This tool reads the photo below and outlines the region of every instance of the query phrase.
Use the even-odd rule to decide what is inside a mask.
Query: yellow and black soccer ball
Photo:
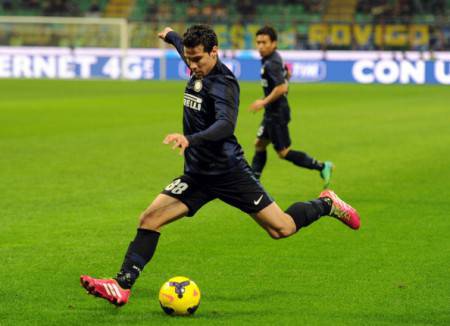
[[[188,278],[182,276],[178,276],[170,279],[163,284],[159,292],[159,301],[164,312],[170,315],[191,315],[198,309],[201,297],[200,290],[196,283]]]

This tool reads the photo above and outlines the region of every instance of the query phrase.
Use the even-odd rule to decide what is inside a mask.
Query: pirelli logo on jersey
[[[203,99],[201,98],[188,93],[185,93],[184,96],[184,106],[188,107],[194,110],[199,111],[201,110],[201,106],[203,101]]]

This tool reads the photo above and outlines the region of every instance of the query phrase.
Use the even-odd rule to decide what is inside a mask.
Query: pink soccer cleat
[[[351,228],[357,230],[360,226],[360,218],[356,210],[348,204],[342,200],[331,190],[328,189],[321,192],[319,196],[321,198],[326,197],[332,200],[332,205],[331,210],[329,215],[338,219]]]
[[[89,294],[106,299],[111,303],[119,307],[125,305],[128,301],[131,291],[121,288],[115,279],[96,279],[86,275],[81,275],[80,280],[82,286],[87,290]]]

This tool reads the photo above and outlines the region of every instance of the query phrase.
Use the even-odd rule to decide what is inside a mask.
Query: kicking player
[[[307,153],[291,149],[291,140],[289,134],[288,124],[290,120],[290,108],[287,100],[289,72],[287,68],[283,64],[282,58],[277,51],[277,33],[271,26],[264,26],[256,32],[256,38],[257,48],[262,58],[261,81],[265,98],[256,100],[252,103],[249,110],[253,112],[257,112],[265,108],[263,120],[258,130],[255,145],[255,153],[252,162],[252,168],[256,177],[260,178],[267,160],[267,155],[266,148],[271,143],[280,157],[298,166],[319,171],[321,176],[324,180],[324,188],[327,188],[330,182],[333,167],[332,163],[328,161],[322,162],[310,157]]]
[[[185,216],[193,216],[203,205],[217,198],[247,213],[275,239],[288,237],[325,215],[335,217],[353,229],[359,229],[360,221],[357,211],[344,202],[331,190],[324,190],[318,198],[307,202],[296,202],[284,211],[277,205],[254,176],[251,169],[244,158],[242,150],[234,134],[238,111],[240,90],[235,76],[218,58],[218,43],[216,33],[207,25],[195,25],[187,29],[182,38],[169,27],[158,34],[160,38],[174,46],[191,70],[191,77],[187,83],[184,94],[183,133],[169,133],[162,142],[179,150],[185,159],[184,174],[174,179],[154,200],[140,217],[137,233],[127,250],[121,267],[116,277],[108,279],[98,279],[85,275],[81,275],[81,285],[92,295],[103,298],[117,306],[122,306],[128,302],[132,287],[146,265],[153,257],[163,226]]]

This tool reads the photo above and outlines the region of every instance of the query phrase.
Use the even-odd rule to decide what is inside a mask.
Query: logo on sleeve
[[[197,111],[200,111],[203,100],[202,98],[198,97],[188,93],[185,93],[184,96],[184,106]]]

